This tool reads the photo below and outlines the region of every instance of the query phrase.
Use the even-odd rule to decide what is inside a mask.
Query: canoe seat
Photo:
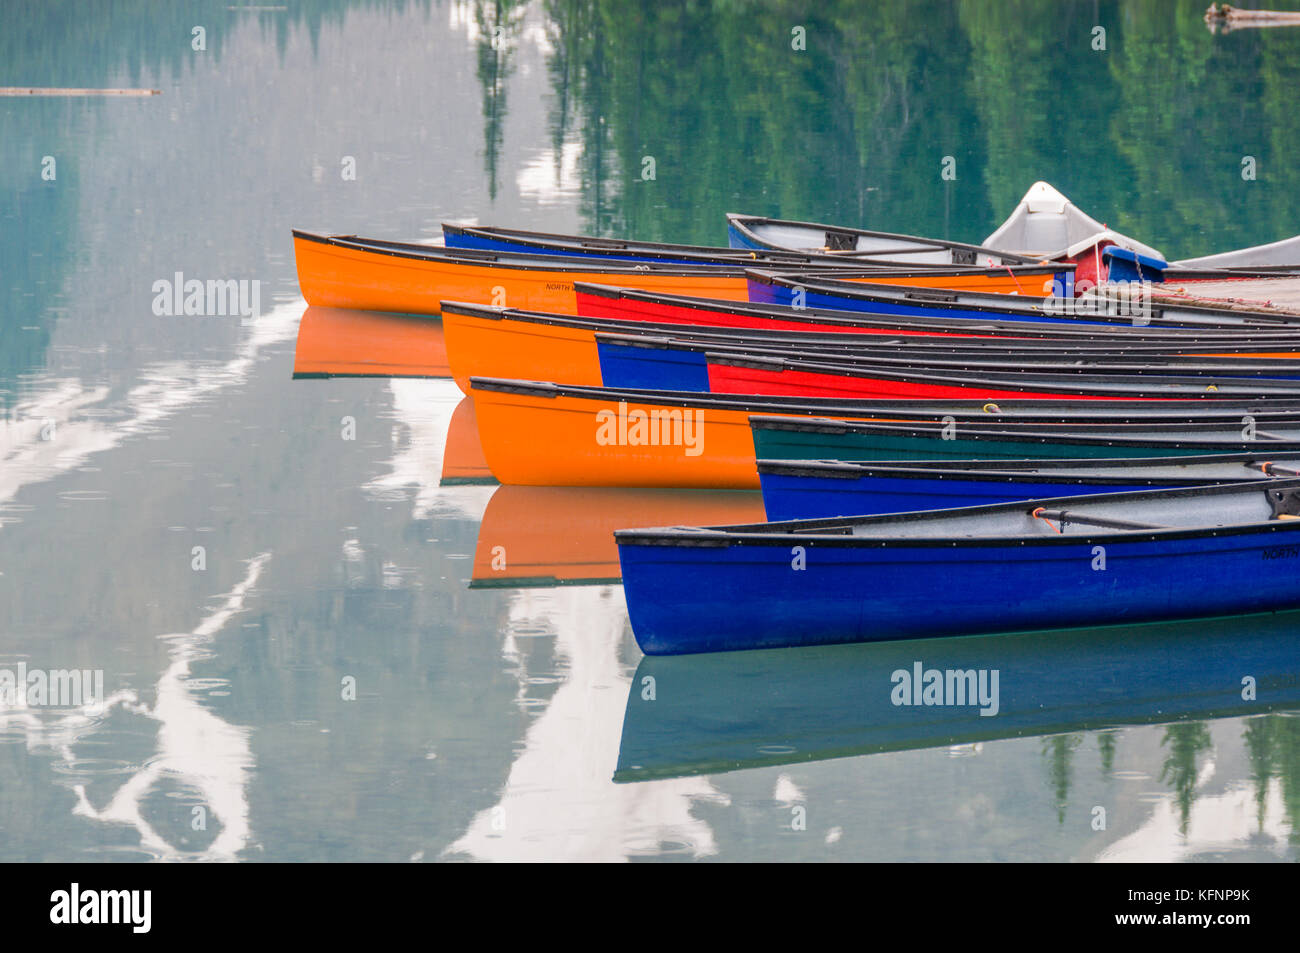
[[[857,236],[851,232],[826,229],[824,251],[839,251],[856,250],[857,244]]]
[[[1266,491],[1266,496],[1272,509],[1272,518],[1277,519],[1289,519],[1300,518],[1300,488],[1289,488],[1285,489],[1271,489]]]

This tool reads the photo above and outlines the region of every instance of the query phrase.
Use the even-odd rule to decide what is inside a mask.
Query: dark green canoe
[[[1156,457],[1222,453],[1260,453],[1293,454],[1300,451],[1300,430],[1295,427],[1256,429],[1247,420],[1241,428],[1216,428],[1145,425],[1140,429],[1090,427],[1087,433],[1057,428],[989,428],[963,422],[882,424],[866,422],[760,416],[750,416],[756,456],[759,460],[893,461],[959,459],[965,460]]]

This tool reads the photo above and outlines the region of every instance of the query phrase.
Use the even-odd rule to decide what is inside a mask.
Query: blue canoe
[[[443,223],[444,247],[451,249],[518,254],[559,256],[573,258],[593,258],[615,262],[652,263],[664,265],[697,264],[730,264],[763,261],[774,267],[781,265],[803,266],[810,265],[835,268],[854,262],[868,267],[877,263],[854,256],[846,261],[845,257],[778,249],[768,249],[748,252],[722,247],[627,241],[493,227],[463,226]],[[898,267],[895,263],[885,260],[880,265]]]
[[[629,616],[638,645],[648,656],[1122,624],[1300,609],[1300,478],[1173,490],[1093,495],[902,514],[705,528],[680,527],[616,531]]]
[[[767,520],[777,521],[908,512],[1059,497],[1260,481],[1262,477],[1300,477],[1300,457],[1278,458],[1263,454],[1221,454],[1195,457],[1131,459],[1078,459],[980,462],[939,460],[904,463],[869,464],[839,461],[759,460],[757,464]]]
[[[1121,326],[1207,328],[1235,327],[1278,330],[1297,327],[1300,316],[1283,312],[1240,311],[1130,296],[1108,289],[1077,298],[1055,296],[1051,291],[1066,275],[1059,275],[1045,287],[1026,284],[1022,295],[873,284],[838,279],[855,276],[847,269],[842,274],[786,273],[765,268],[749,268],[745,272],[749,302],[858,313],[979,320],[1021,320],[1078,325],[1108,324]]]
[[[914,239],[908,236],[878,233],[882,240],[869,248],[837,250],[822,248],[797,250],[768,247],[720,247],[604,238],[497,227],[457,225],[444,223],[442,227],[446,247],[517,253],[588,256],[614,260],[670,263],[708,261],[762,260],[776,262],[841,264],[847,259],[871,265],[949,268],[953,266],[1039,265],[1040,259],[1013,253],[994,252],[995,260],[983,255],[982,264],[976,265],[975,246],[935,239]],[[900,254],[905,249],[913,253]]]

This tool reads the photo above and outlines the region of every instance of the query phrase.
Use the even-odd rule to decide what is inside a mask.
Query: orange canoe
[[[299,284],[306,301],[315,305],[395,312],[437,314],[442,299],[572,314],[577,310],[573,282],[592,282],[730,300],[748,300],[742,267],[639,268],[614,264],[589,265],[551,256],[509,255],[397,243],[360,242],[344,237],[321,236],[294,230],[294,242]]]
[[[442,318],[450,372],[463,392],[469,393],[470,377],[486,377],[529,380],[546,380],[561,383],[601,386],[602,378],[595,331],[585,327],[566,326],[561,317],[558,323],[551,323],[537,315],[535,320],[521,320],[508,311],[488,311],[476,306],[461,306],[459,302],[446,301]]]
[[[316,234],[293,231],[299,287],[310,305],[406,313],[438,314],[443,299],[565,314],[576,314],[574,281],[725,300],[748,301],[748,291],[743,266],[649,266],[548,256],[517,255]],[[846,267],[844,277],[849,280],[1017,294],[1027,280],[1060,271],[1060,265],[986,269],[864,270]]]
[[[309,306],[301,317],[295,351],[294,376],[300,378],[350,376],[428,377],[443,378],[450,376],[441,320],[430,317],[416,318],[338,308]]]
[[[610,584],[622,580],[618,552],[613,533],[617,529],[657,525],[716,525],[763,521],[765,514],[761,494],[750,491],[502,486],[494,492],[482,517],[474,559],[470,588]]]
[[[473,378],[471,388],[483,451],[493,475],[503,484],[540,486],[670,487],[720,489],[759,489],[749,410],[741,400],[718,401],[707,395],[684,395],[680,400],[648,402],[602,395],[599,391],[544,383]]]

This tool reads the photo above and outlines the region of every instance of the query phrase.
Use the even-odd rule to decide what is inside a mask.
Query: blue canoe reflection
[[[995,740],[1129,726],[1252,715],[1300,706],[1300,612],[1244,619],[1000,636],[642,658],[631,683],[614,781],[630,782]],[[984,687],[996,687],[995,698],[973,704],[895,704],[896,698],[923,702],[910,684],[919,663],[922,671],[985,673]]]

